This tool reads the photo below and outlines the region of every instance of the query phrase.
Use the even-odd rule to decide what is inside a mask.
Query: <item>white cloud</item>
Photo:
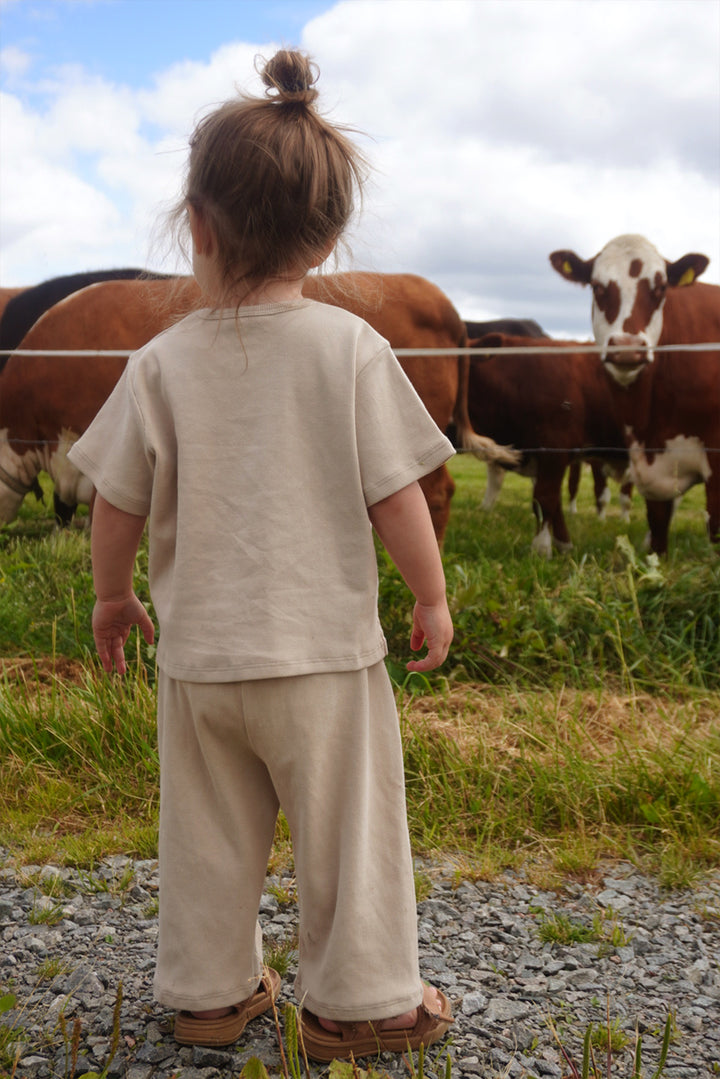
[[[321,107],[335,119],[358,127],[372,137],[362,142],[377,168],[354,244],[358,264],[388,271],[402,269],[425,274],[446,289],[467,318],[511,314],[535,317],[549,328],[587,328],[589,301],[584,291],[570,289],[550,269],[547,256],[555,247],[572,247],[587,258],[620,231],[643,231],[669,259],[699,249],[713,259],[705,280],[720,281],[720,197],[718,186],[720,107],[720,6],[696,0],[519,0],[344,0],[306,25],[302,43],[320,64]],[[202,62],[179,61],[145,81],[145,90],[115,85],[85,70],[63,68],[35,81],[26,56],[9,46],[4,57],[9,89],[1,103],[2,162],[2,284],[32,283],[50,275],[94,267],[146,263],[152,215],[178,191],[188,134],[203,111],[241,88],[259,89],[253,65],[255,54],[271,55],[273,43],[229,42]]]
[[[13,81],[23,76],[30,66],[32,62],[30,55],[26,52],[14,46],[9,46],[0,50],[0,70],[4,76]]]

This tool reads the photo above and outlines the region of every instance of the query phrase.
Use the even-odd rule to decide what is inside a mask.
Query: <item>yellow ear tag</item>
[[[563,273],[567,276],[571,275],[572,271],[572,267],[568,260],[565,260],[562,266]]]
[[[681,277],[678,282],[678,287],[686,286],[692,284],[695,279],[695,271],[690,267]]]

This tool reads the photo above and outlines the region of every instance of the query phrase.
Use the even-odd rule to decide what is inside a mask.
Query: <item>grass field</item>
[[[529,551],[534,532],[529,481],[509,475],[493,513],[480,511],[485,468],[464,456],[451,462],[457,488],[443,555],[457,636],[445,668],[429,677],[405,676],[411,600],[396,571],[381,551],[380,609],[390,648],[388,664],[397,685],[404,741],[411,831],[415,851],[454,864],[459,877],[489,875],[518,864],[544,882],[592,874],[601,860],[624,857],[657,874],[667,886],[686,884],[720,862],[720,559],[704,533],[704,492],[696,488],[685,497],[672,524],[670,557],[661,561],[640,552],[645,531],[643,502],[636,497],[629,526],[620,520],[616,496],[605,522],[597,522],[588,473],[582,481],[579,512],[569,520],[575,550],[544,562]],[[56,532],[48,508],[27,500],[19,519],[0,533],[0,844],[14,861],[91,864],[107,852],[123,852],[148,858],[156,852],[157,764],[154,736],[154,652],[136,640],[131,674],[123,681],[102,675],[93,659],[90,626],[92,594],[88,535],[82,528]],[[292,866],[289,843],[281,820],[274,856],[275,868]],[[143,552],[138,568],[137,591],[148,602]]]

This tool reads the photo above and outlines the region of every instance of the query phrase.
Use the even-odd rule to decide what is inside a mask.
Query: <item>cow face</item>
[[[631,384],[638,376],[645,365],[654,362],[654,350],[662,333],[664,301],[668,287],[690,285],[706,268],[709,261],[704,255],[688,254],[672,264],[664,259],[653,245],[642,236],[624,235],[611,240],[594,259],[582,260],[572,251],[558,251],[550,254],[551,265],[566,279],[590,285],[593,291],[592,323],[595,340],[601,351],[601,358],[609,373],[623,386]]]

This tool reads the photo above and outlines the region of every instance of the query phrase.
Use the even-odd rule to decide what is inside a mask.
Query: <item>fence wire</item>
[[[551,341],[546,345],[518,346],[497,346],[492,348],[458,347],[444,349],[434,348],[398,348],[392,350],[398,358],[416,357],[501,356],[505,353],[529,357],[535,354],[551,355],[616,353],[626,351],[626,346],[609,346],[604,349],[594,343],[555,345]],[[3,355],[33,358],[38,357],[63,357],[128,358],[136,349],[18,349]],[[562,454],[580,460],[595,457],[621,457],[627,454],[627,447],[615,446],[606,447],[586,446],[566,448],[550,447],[522,447],[518,451],[527,456]],[[655,346],[653,353],[658,354],[673,352],[702,352],[713,351],[720,354],[720,342]],[[7,441],[12,447],[54,445],[56,440],[27,440],[12,438]],[[665,452],[666,447],[643,447],[643,452],[656,454]],[[720,454],[720,447],[704,447],[705,454]],[[459,447],[457,454],[472,453]],[[0,372],[0,395],[2,392],[2,376]]]

